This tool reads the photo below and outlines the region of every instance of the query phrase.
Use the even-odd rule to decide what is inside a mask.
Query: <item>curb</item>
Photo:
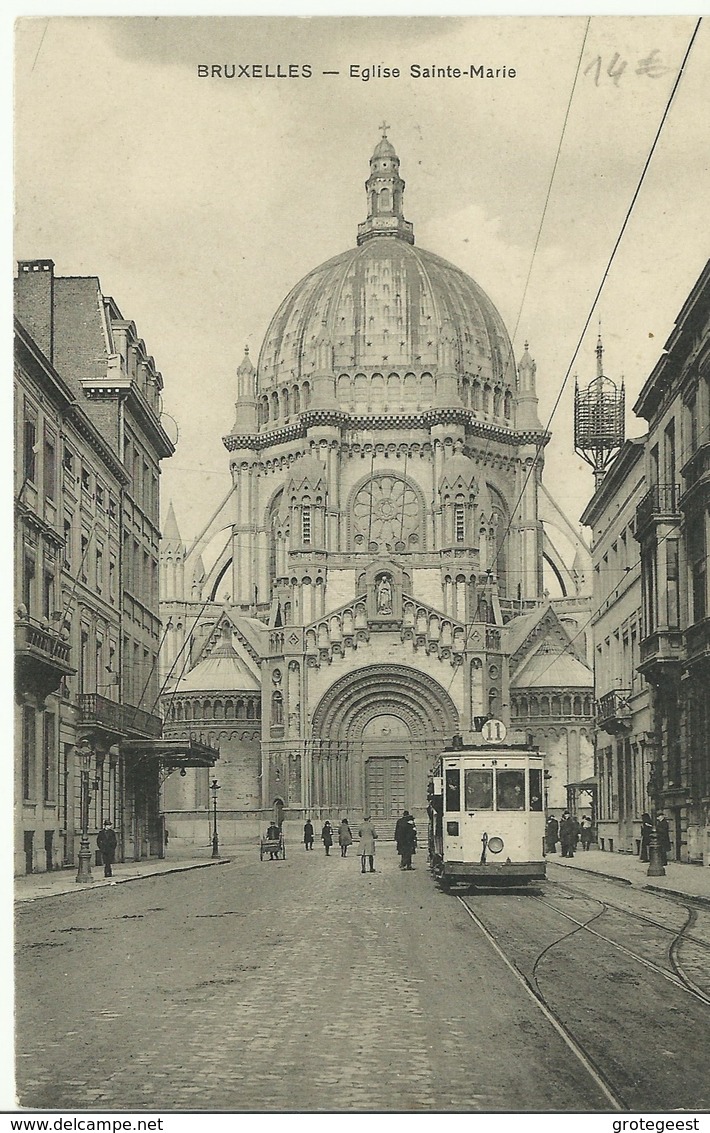
[[[632,886],[634,883],[629,879],[587,868],[580,866],[560,866],[564,871],[582,872],[588,875],[598,877],[625,885]],[[559,864],[557,863],[549,863],[552,864]],[[653,888],[648,886],[646,888]]]
[[[74,888],[48,893],[38,893],[33,896],[20,897],[14,896],[14,904],[18,905],[44,899],[64,897],[74,894],[99,891],[112,885],[121,885],[163,876],[216,866],[230,864],[232,858],[222,858],[208,861],[182,866],[177,865],[168,869],[153,871],[129,877],[118,877],[106,886],[103,877],[98,885],[78,885]]]
[[[690,902],[699,904],[705,907],[710,907],[710,897],[695,895],[682,891],[658,886],[651,884],[647,884],[642,888],[656,893],[674,896]]]

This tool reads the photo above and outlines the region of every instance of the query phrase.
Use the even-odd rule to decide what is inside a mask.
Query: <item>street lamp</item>
[[[545,814],[548,810],[549,783],[552,778],[552,774],[547,770],[545,769],[543,779],[544,777],[544,796]]]
[[[91,872],[91,853],[88,836],[89,814],[89,779],[92,751],[89,741],[84,739],[77,742],[76,749],[80,764],[80,793],[81,835],[78,868],[76,883],[81,884],[91,884],[94,879]]]
[[[213,826],[212,849],[212,858],[219,858],[219,846],[217,822],[217,800],[218,792],[221,788],[216,778],[211,781],[210,789],[213,801]]]

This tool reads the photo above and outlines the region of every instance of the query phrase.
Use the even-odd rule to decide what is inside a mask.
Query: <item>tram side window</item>
[[[449,812],[460,812],[461,808],[460,801],[460,769],[447,769],[445,775],[445,809]]]
[[[493,770],[475,769],[466,769],[464,773],[464,783],[465,811],[493,810]]]
[[[541,811],[543,806],[542,791],[542,770],[530,768],[529,771],[529,790],[530,804],[529,809],[532,811]]]
[[[497,810],[516,811],[525,809],[525,772],[521,769],[497,770]]]

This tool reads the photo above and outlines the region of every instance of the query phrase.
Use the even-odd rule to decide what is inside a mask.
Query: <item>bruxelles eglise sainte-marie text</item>
[[[507,65],[492,67],[481,64],[471,63],[461,66],[449,64],[441,66],[412,63],[405,68],[376,64],[351,64],[344,70],[320,68],[308,63],[230,63],[214,64],[202,63],[197,65],[197,78],[254,79],[308,79],[324,76],[343,76],[362,81],[397,79],[404,76],[413,79],[465,79],[469,78],[514,79],[517,74],[516,69]]]

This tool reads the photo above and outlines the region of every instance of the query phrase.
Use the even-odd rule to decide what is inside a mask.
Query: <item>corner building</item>
[[[356,246],[308,273],[284,299],[268,327],[256,369],[247,354],[238,369],[236,423],[222,441],[229,452],[233,491],[188,554],[175,528],[164,561],[164,618],[172,620],[164,666],[169,671],[190,633],[190,672],[175,666],[165,721],[176,735],[205,726],[201,707],[191,706],[188,726],[184,704],[211,679],[206,667],[212,650],[220,650],[219,683],[205,703],[212,731],[217,709],[224,724],[219,740],[223,783],[233,736],[235,764],[243,762],[237,715],[240,694],[243,710],[258,674],[262,744],[252,775],[261,811],[302,818],[304,814],[392,817],[406,807],[423,817],[429,767],[454,733],[475,734],[489,714],[510,724],[509,626],[544,605],[543,560],[550,562],[562,583],[564,623],[552,607],[543,633],[535,618],[535,647],[565,654],[588,605],[544,527],[541,483],[546,435],[538,419],[535,364],[526,349],[517,367],[509,337],[498,310],[477,283],[453,264],[415,246],[413,226],[403,215],[404,186],[395,149],[384,134],[372,155],[366,188],[367,218],[358,228]],[[562,783],[592,773],[591,738],[585,733],[578,765],[561,771]],[[227,523],[230,541],[207,572],[200,554]],[[232,649],[243,677],[227,695],[223,679]],[[219,805],[237,810],[245,804],[227,784]],[[567,722],[578,730],[589,726],[580,701],[579,718]],[[517,633],[515,646],[530,652],[529,633]],[[591,713],[592,675],[586,669],[587,715]]]

